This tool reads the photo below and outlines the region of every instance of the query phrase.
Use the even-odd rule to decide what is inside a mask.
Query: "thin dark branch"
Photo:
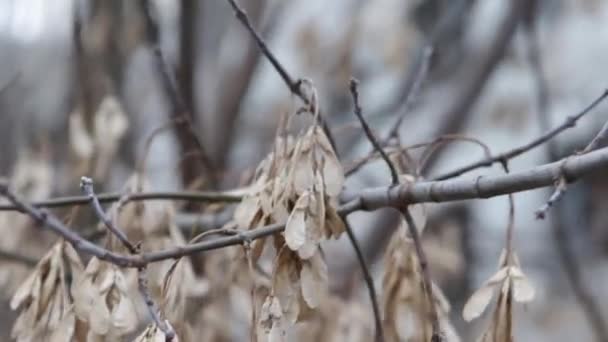
[[[298,96],[306,103],[310,100],[303,94],[300,87],[301,83],[298,81],[294,81],[287,71],[270,50],[264,40],[252,25],[246,12],[233,0],[227,0],[235,13],[237,18],[245,27],[255,40],[260,49],[286,84],[292,93]]]
[[[364,256],[353,230],[345,215],[341,218],[344,222],[347,235],[353,247],[367,287],[372,306],[375,324],[375,337],[376,341],[384,341],[384,335],[383,331],[382,318],[379,305],[378,298],[375,288],[373,279],[370,272]]]
[[[171,105],[172,117],[175,117],[175,121],[182,130],[184,134],[178,134],[182,145],[182,152],[191,150],[191,145],[201,152],[198,155],[201,165],[206,169],[213,184],[217,184],[215,178],[218,174],[202,142],[196,132],[192,121],[193,115],[193,111],[188,106],[179,90],[176,78],[174,74],[173,70],[163,54],[160,43],[160,28],[153,12],[153,5],[151,0],[140,0],[140,5],[145,18],[147,38],[154,54],[158,70],[161,76],[162,83],[169,98]],[[194,174],[187,177],[192,178],[198,171],[194,170]],[[192,180],[187,178],[186,183]]]
[[[608,95],[608,88],[598,97],[585,108],[574,116],[570,116],[560,125],[528,143],[490,158],[486,158],[479,161],[433,178],[435,180],[444,180],[458,176],[481,167],[488,167],[503,160],[509,160],[545,143],[557,135],[566,130],[575,126],[577,121],[588,113],[603,101]]]
[[[406,152],[410,150],[423,148],[425,147],[429,147],[430,151],[425,151],[421,158],[421,165],[428,159],[424,156],[433,152],[436,145],[439,144],[444,144],[450,142],[461,141],[473,143],[483,148],[484,153],[487,158],[491,157],[491,152],[487,145],[478,139],[458,134],[449,134],[437,138],[432,141],[428,142],[419,143],[403,147],[387,145],[386,149],[389,149],[389,153],[394,151],[397,152]],[[350,165],[345,168],[345,176],[348,177],[357,171],[368,162],[374,159],[381,157],[379,153],[374,149],[371,153],[354,161]]]
[[[36,259],[28,256],[17,253],[12,251],[4,250],[0,250],[0,258],[4,261],[14,262],[15,263],[19,263],[25,266],[33,267],[37,264],[39,260]]]
[[[151,296],[147,284],[146,269],[147,268],[143,267],[138,270],[138,289],[143,298],[149,313],[152,319],[156,325],[164,334],[167,342],[172,341],[175,337],[175,332],[172,328],[166,321],[162,320],[160,316],[158,307],[154,301]]]
[[[252,36],[260,49],[264,55],[269,61],[280,76],[289,89],[291,93],[298,97],[307,105],[311,105],[311,100],[305,93],[302,87],[302,82],[301,78],[296,81],[291,77],[287,71],[268,47],[265,41],[252,25],[246,12],[237,4],[235,0],[227,0],[234,12],[236,17],[243,25]],[[319,121],[335,152],[338,153],[333,135],[326,122],[323,117],[324,116],[319,115]]]
[[[540,208],[535,211],[535,215],[536,219],[545,219],[548,210],[552,207],[562,198],[565,193],[567,189],[567,182],[563,176],[559,178],[555,190],[547,201],[547,202],[543,204]]]
[[[399,184],[399,177],[396,169],[386,153],[383,149],[378,140],[377,140],[363,116],[362,111],[359,100],[358,83],[357,79],[351,78],[350,85],[350,91],[352,96],[354,108],[354,112],[359,120],[366,135],[368,139],[373,146],[375,150],[379,153],[385,162],[390,171],[392,180],[392,184]]]
[[[125,246],[130,253],[135,254],[137,253],[137,249],[128,239],[125,233],[118,227],[111,220],[104,211],[94,191],[93,182],[91,178],[85,177],[81,177],[80,186],[83,192],[89,199],[91,205],[94,211],[97,216],[104,224],[112,234],[116,236],[121,243]]]
[[[474,179],[457,179],[442,181],[419,182],[394,186],[388,186],[366,189],[349,197],[352,198],[338,209],[338,213],[343,216],[355,211],[364,210],[369,211],[385,207],[401,208],[409,204],[428,202],[440,202],[493,197],[552,185],[557,174],[565,174],[570,182],[593,172],[606,171],[608,167],[608,148],[603,148],[583,155],[570,157],[567,164],[560,161],[539,166],[528,170],[497,176],[481,176]],[[150,263],[177,258],[201,252],[240,244],[269,236],[284,230],[284,224],[275,224],[255,229],[233,236],[136,255],[126,255],[113,252],[87,241],[66,226],[53,215],[24,202],[11,191],[5,182],[0,182],[0,195],[5,197],[20,211],[30,216],[40,225],[46,227],[72,244],[75,248],[83,253],[94,256],[122,267],[131,267],[140,268]]]
[[[608,137],[608,121],[604,123],[604,124],[600,130],[589,143],[584,149],[581,153],[582,154],[587,153],[596,149],[602,145],[606,140]]]
[[[244,193],[236,192],[221,192],[175,191],[173,192],[150,192],[134,193],[129,195],[129,201],[166,200],[179,200],[197,202],[220,202],[233,203],[240,202]],[[32,202],[31,205],[35,207],[53,208],[70,206],[87,205],[90,201],[88,196],[66,196],[47,200]],[[109,203],[119,201],[124,194],[122,193],[104,193],[96,195],[100,203]],[[20,210],[17,206],[10,204],[0,204],[0,211],[9,211]]]
[[[431,341],[440,341],[442,336],[439,323],[432,283],[428,266],[428,261],[423,247],[418,228],[407,206],[403,206],[400,210],[406,221],[409,234],[412,238],[414,245],[416,254],[418,258],[420,270],[423,278],[424,288],[430,308],[430,316],[432,328],[432,336]]]

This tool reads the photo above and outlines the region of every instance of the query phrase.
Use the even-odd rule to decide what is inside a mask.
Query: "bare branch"
[[[354,107],[354,112],[359,120],[366,135],[368,139],[374,148],[381,156],[385,162],[390,171],[392,179],[392,184],[399,184],[399,179],[397,171],[395,167],[382,147],[379,142],[374,135],[369,126],[365,120],[363,116],[361,107],[359,101],[358,82],[355,78],[351,78],[350,85],[350,91],[352,96]]]
[[[280,76],[289,89],[291,93],[298,97],[307,105],[311,105],[311,99],[306,95],[301,87],[302,83],[301,79],[294,81],[282,64],[278,60],[274,54],[270,50],[262,37],[252,25],[246,12],[237,4],[235,0],[227,0],[234,12],[236,17],[243,25],[252,36],[260,49],[264,55],[269,61]],[[326,122],[323,117],[324,116],[319,115],[318,119],[335,152],[338,153],[333,135]]]
[[[152,319],[156,325],[164,334],[167,342],[172,341],[175,336],[175,332],[170,325],[166,321],[161,319],[158,307],[151,297],[147,284],[146,269],[147,268],[143,267],[138,270],[138,289],[141,294],[143,298],[149,313]]]
[[[220,202],[233,203],[240,202],[244,193],[240,191],[212,192],[185,191],[177,191],[173,192],[146,192],[129,194],[129,201],[164,200],[180,200],[196,202]],[[53,208],[71,206],[87,205],[90,200],[88,196],[67,196],[41,201],[32,202],[30,205],[37,207]],[[103,193],[96,196],[100,203],[109,203],[119,201],[124,194],[120,193]],[[9,204],[0,204],[0,211],[9,211],[20,210],[17,206]]]
[[[14,252],[15,251],[10,251],[2,249],[1,251],[0,249],[0,259],[11,262],[22,264],[22,265],[31,267],[35,266],[38,262],[38,260],[34,258]]]
[[[582,154],[592,151],[596,149],[605,142],[608,137],[608,121],[604,123],[604,124],[600,130],[589,143],[584,149],[581,153]]]
[[[536,219],[544,219],[548,210],[556,204],[563,196],[567,188],[567,183],[564,177],[560,177],[555,188],[555,190],[546,203],[544,204],[537,210],[535,212]]]
[[[424,288],[430,308],[430,316],[432,328],[432,336],[431,341],[441,341],[441,336],[442,336],[439,323],[432,283],[428,266],[428,261],[423,248],[418,228],[407,206],[403,206],[400,210],[406,221],[409,234],[412,238],[419,263],[419,265],[423,278]]]
[[[344,221],[346,233],[353,247],[367,287],[371,302],[375,323],[375,339],[379,342],[384,341],[384,335],[383,331],[382,318],[378,301],[378,298],[372,277],[362,251],[351,226],[346,216],[342,216],[342,220]]]
[[[504,160],[509,160],[545,143],[557,135],[566,130],[575,126],[577,121],[588,113],[603,101],[608,95],[608,88],[598,97],[585,108],[574,116],[570,116],[560,125],[528,143],[490,158],[486,158],[479,161],[433,178],[435,180],[445,180],[451,178],[456,177],[465,173],[481,167],[488,167],[497,162]]]
[[[88,198],[97,216],[104,224],[112,234],[116,236],[119,240],[127,249],[130,253],[135,254],[137,253],[137,249],[128,239],[125,233],[113,223],[111,219],[107,216],[102,207],[94,191],[93,182],[91,178],[85,177],[81,177],[80,187],[85,194]]]
[[[354,211],[363,210],[369,211],[385,207],[401,207],[415,203],[430,202],[441,202],[480,198],[488,198],[552,185],[556,175],[564,174],[570,183],[587,174],[608,169],[608,148],[603,148],[583,155],[570,157],[566,163],[560,161],[543,165],[524,171],[496,176],[481,176],[474,179],[457,179],[442,181],[420,182],[395,186],[371,188],[349,196],[352,198],[338,209],[339,215],[346,215]],[[87,241],[67,227],[54,216],[23,201],[8,189],[6,182],[0,182],[0,195],[5,197],[20,211],[28,215],[41,225],[46,227],[69,242],[78,250],[86,254],[95,256],[102,260],[110,262],[122,267],[131,267],[140,268],[151,263],[235,245],[269,236],[285,229],[283,224],[275,224],[248,231],[237,235],[136,255],[125,255],[113,252]]]

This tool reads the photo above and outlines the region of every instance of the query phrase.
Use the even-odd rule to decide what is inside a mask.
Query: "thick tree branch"
[[[420,182],[395,186],[371,188],[350,196],[346,195],[345,199],[351,198],[337,210],[340,215],[345,215],[358,210],[374,210],[385,207],[401,207],[415,203],[430,202],[442,202],[491,197],[529,190],[552,185],[557,175],[564,175],[568,181],[572,182],[590,173],[608,170],[608,148],[603,148],[583,155],[570,157],[566,162],[560,161],[536,167],[528,170],[497,176],[481,176],[474,179],[457,179],[442,181]],[[20,211],[30,216],[42,226],[46,226],[52,231],[67,240],[79,251],[113,263],[119,266],[140,268],[150,263],[184,256],[243,243],[272,235],[284,229],[284,224],[276,224],[244,232],[238,235],[211,240],[189,245],[136,255],[124,255],[107,250],[84,239],[66,226],[53,215],[26,203],[10,191],[6,182],[0,182],[0,194],[8,199]]]

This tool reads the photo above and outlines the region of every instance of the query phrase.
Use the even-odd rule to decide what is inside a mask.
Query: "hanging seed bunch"
[[[280,131],[275,140],[273,152],[259,165],[255,176],[253,192],[242,201],[235,213],[235,221],[240,229],[253,229],[260,226],[275,223],[285,223],[285,233],[273,235],[275,256],[271,293],[264,303],[260,317],[267,338],[282,335],[277,333],[277,328],[284,333],[285,322],[291,325],[304,317],[306,311],[316,308],[326,292],[327,284],[327,268],[320,249],[320,243],[325,239],[338,237],[344,230],[344,225],[336,210],[338,196],[341,191],[344,181],[343,169],[328,138],[318,123],[319,114],[316,105],[316,95],[313,90],[311,105],[307,109],[313,116],[313,123],[307,130],[295,138]],[[263,250],[266,242],[261,238],[252,243],[252,259],[257,262]]]
[[[49,252],[42,258],[32,272],[22,284],[14,295],[10,303],[11,309],[19,311],[19,315],[13,326],[11,336],[19,342],[48,340],[55,342],[67,342],[73,340],[76,329],[76,320],[68,280],[68,274],[75,278],[81,278],[84,268],[79,257],[71,245],[62,240],[53,246]]]
[[[509,342],[513,341],[513,306],[514,302],[521,303],[527,303],[533,300],[535,295],[535,290],[531,283],[522,270],[517,255],[513,252],[509,253],[503,249],[500,259],[497,272],[484,283],[468,300],[463,310],[463,317],[466,321],[470,321],[479,317],[486,310],[493,298],[497,295],[495,308],[488,326],[478,341],[487,342]]]

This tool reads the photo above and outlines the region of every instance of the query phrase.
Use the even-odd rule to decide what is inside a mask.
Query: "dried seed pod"
[[[89,324],[90,329],[89,334],[90,338],[119,338],[131,332],[136,328],[138,319],[128,288],[127,281],[121,270],[115,265],[99,260],[94,257],[89,262],[82,276],[76,278],[72,288],[72,293],[74,300],[74,307],[77,318]]]
[[[73,332],[75,322],[73,318],[72,305],[69,294],[69,290],[66,278],[68,270],[77,278],[83,271],[83,266],[76,252],[70,244],[62,240],[53,247],[40,261],[32,273],[22,284],[13,296],[10,305],[13,310],[20,309],[20,314],[13,326],[12,337],[19,341],[33,341],[42,340],[61,327],[69,326]],[[55,334],[56,341],[70,340],[71,336],[68,329],[64,334]]]
[[[535,291],[530,282],[521,269],[518,259],[514,251],[509,257],[504,250],[500,257],[499,270],[492,276],[476,291],[471,296],[465,305],[463,312],[463,317],[466,321],[470,321],[478,317],[485,311],[492,299],[495,293],[498,292],[498,297],[494,313],[488,327],[480,339],[482,342],[508,342],[512,341],[513,315],[513,302],[525,303],[534,299]]]
[[[431,305],[434,305],[438,315],[440,330],[444,333],[445,341],[460,341],[448,318],[450,308],[447,300],[443,295],[440,288],[432,283],[434,297],[431,302],[427,296],[423,279],[413,242],[399,231],[393,236],[385,257],[385,273],[382,285],[384,296],[383,300],[384,320],[384,328],[387,340],[393,340],[417,342],[430,341],[432,333]]]

